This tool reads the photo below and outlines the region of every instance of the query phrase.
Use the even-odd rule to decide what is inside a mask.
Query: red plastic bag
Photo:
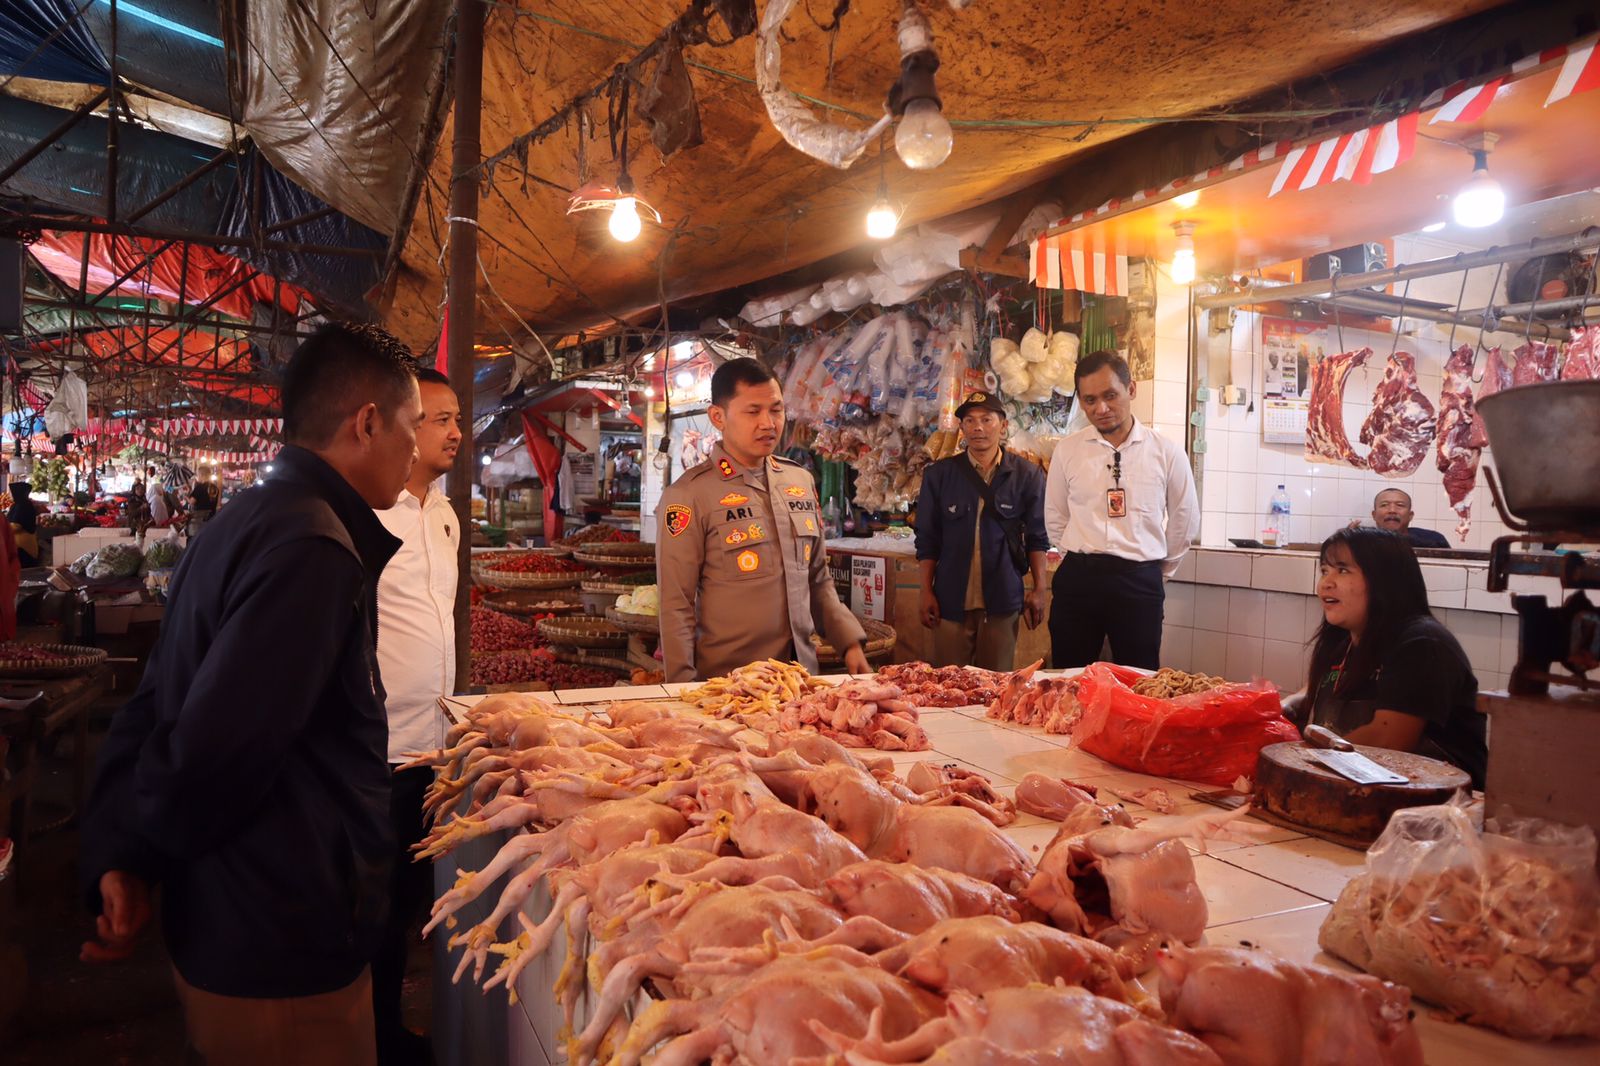
[[[1091,664],[1077,680],[1077,698],[1083,711],[1072,733],[1075,745],[1120,767],[1144,773],[1228,787],[1240,777],[1253,778],[1260,748],[1275,743],[1300,739],[1298,729],[1283,716],[1278,690],[1267,681],[1229,686],[1166,700],[1139,695],[1130,686],[1144,676],[1136,671],[1106,663]]]

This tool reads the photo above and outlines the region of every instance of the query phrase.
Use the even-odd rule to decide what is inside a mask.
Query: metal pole
[[[118,39],[118,11],[117,0],[109,0],[109,51],[107,149],[107,173],[105,195],[105,216],[108,222],[116,223],[117,219],[117,194],[119,151],[118,138],[118,59],[117,55]]]
[[[459,402],[464,432],[471,435],[473,424],[473,373],[477,266],[478,166],[480,155],[482,60],[485,8],[481,0],[457,0],[455,55],[454,125],[449,219],[448,330],[448,377]],[[465,690],[470,678],[470,526],[473,450],[470,439],[459,449],[446,483],[460,533],[458,560],[458,586],[454,612],[457,691]]]
[[[1359,274],[1340,275],[1329,279],[1258,288],[1252,285],[1241,292],[1199,296],[1194,301],[1198,308],[1208,310],[1273,300],[1303,299],[1386,285],[1396,282],[1433,276],[1488,265],[1593,247],[1600,245],[1600,227],[1590,227],[1577,234],[1536,240],[1518,246],[1492,247],[1481,251]]]

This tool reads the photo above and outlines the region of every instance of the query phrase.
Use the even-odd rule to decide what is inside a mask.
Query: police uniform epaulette
[[[716,469],[715,461],[707,460],[690,468],[680,475],[677,481],[684,481],[693,478],[697,478],[705,473]]]

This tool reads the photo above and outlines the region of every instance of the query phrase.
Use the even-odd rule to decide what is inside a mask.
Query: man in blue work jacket
[[[923,625],[934,631],[934,665],[971,665],[993,670],[1013,670],[1019,620],[1025,615],[1030,630],[1046,618],[1046,554],[1049,545],[1044,522],[1045,476],[1037,466],[1003,447],[1009,423],[1002,403],[990,392],[972,392],[955,411],[967,449],[926,468],[916,515],[916,548],[922,586],[920,611]],[[1024,591],[1023,574],[1032,570],[1032,591]]]

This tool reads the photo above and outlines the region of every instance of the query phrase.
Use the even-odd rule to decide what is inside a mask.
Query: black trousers
[[[1084,666],[1099,659],[1103,643],[1109,638],[1112,663],[1150,669],[1159,668],[1165,593],[1160,561],[1138,562],[1104,554],[1068,553],[1054,574],[1049,625],[1052,648],[1052,666],[1058,669]]]
[[[402,1031],[401,994],[413,924],[427,911],[432,888],[430,863],[414,863],[411,847],[425,836],[422,803],[434,776],[430,768],[417,768],[393,773],[390,810],[397,851],[391,876],[389,916],[372,965],[373,1007],[380,1061],[390,1058]]]

